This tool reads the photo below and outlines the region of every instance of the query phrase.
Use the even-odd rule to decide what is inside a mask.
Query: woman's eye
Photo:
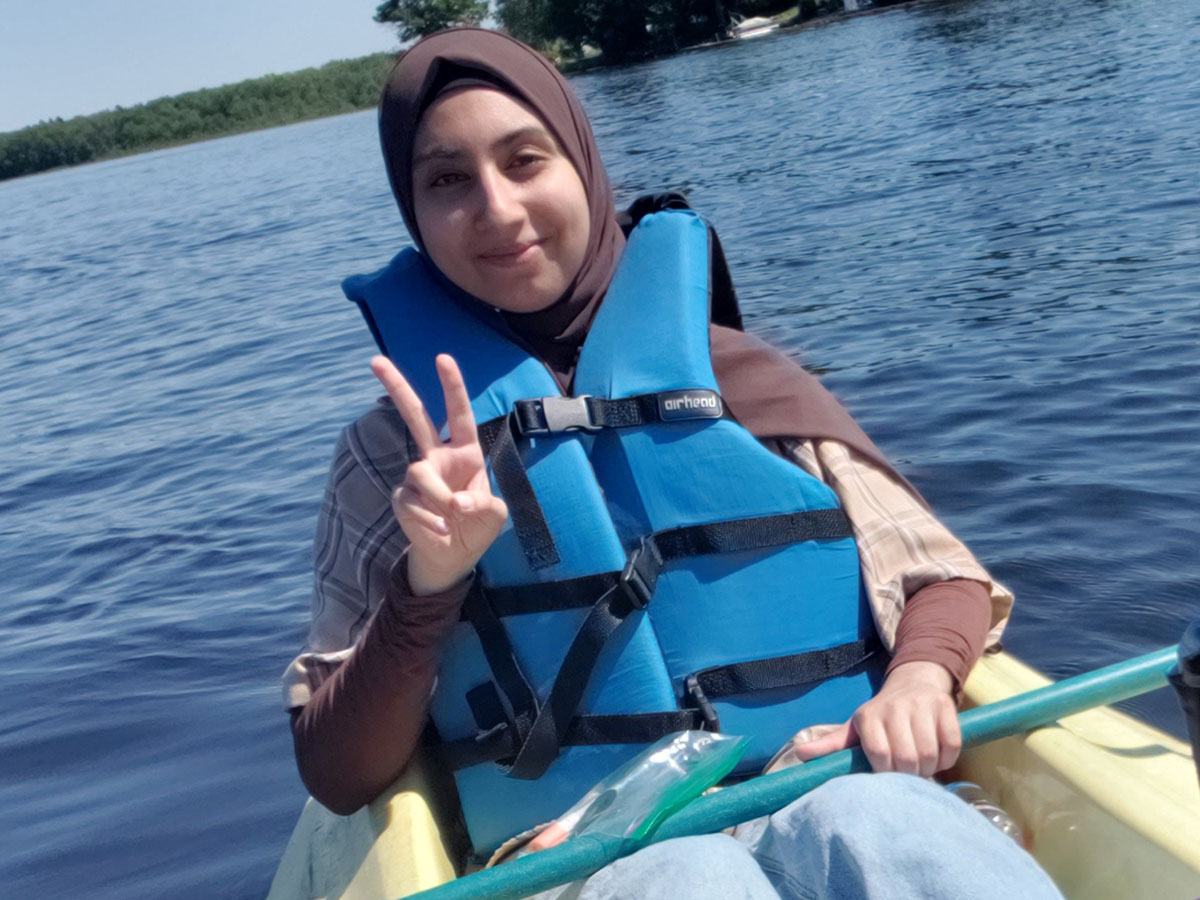
[[[520,154],[514,158],[514,166],[518,168],[525,168],[536,164],[542,161],[543,157],[539,154],[533,152]]]
[[[430,181],[430,186],[434,188],[451,186],[458,183],[465,177],[459,173],[445,173],[434,176]]]

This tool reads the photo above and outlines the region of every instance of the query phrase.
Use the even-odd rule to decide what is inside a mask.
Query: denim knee
[[[690,900],[741,898],[748,900],[778,900],[778,896],[746,847],[727,835],[717,834],[678,838],[654,844],[616,862],[591,877],[581,897],[599,900],[652,897],[686,897]]]
[[[744,846],[725,834],[711,834],[677,838],[653,844],[613,864],[613,869],[624,868],[628,874],[635,870],[654,873],[682,885],[698,875],[711,870],[727,871],[757,869],[757,864]]]
[[[753,851],[783,897],[857,898],[870,897],[976,900],[1018,896],[1026,900],[1062,900],[1052,883],[1029,856],[970,807],[929,780],[896,773],[855,774],[835,778],[771,816]]]
[[[900,773],[860,773],[834,778],[795,801],[771,817],[776,825],[789,820],[798,825],[808,820],[821,823],[828,831],[838,831],[845,827],[862,827],[864,817],[878,818],[881,810],[915,814],[933,807],[942,807],[952,816],[965,811],[965,805],[944,790],[940,785],[919,777]]]

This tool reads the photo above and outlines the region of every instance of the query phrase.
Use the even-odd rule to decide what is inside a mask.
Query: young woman
[[[795,731],[794,755],[805,760],[860,742],[878,774],[838,779],[740,835],[667,841],[591,878],[583,895],[1057,897],[1037,865],[966,806],[920,778],[952,765],[960,746],[953,698],[977,657],[1005,624],[1011,598],[940,523],[832,397],[797,365],[741,331],[718,244],[690,211],[645,216],[625,239],[586,115],[558,72],[530,48],[494,32],[461,28],[425,38],[400,58],[383,93],[379,124],[391,186],[416,247],[378,273],[346,282],[383,350],[371,366],[389,396],[342,433],[318,530],[313,624],[306,650],[284,675],[300,773],[314,798],[347,815],[379,795],[403,771],[431,717],[437,753],[453,768],[477,854],[564,810],[600,776],[665,730],[706,725],[755,736],[748,760],[758,768]]]

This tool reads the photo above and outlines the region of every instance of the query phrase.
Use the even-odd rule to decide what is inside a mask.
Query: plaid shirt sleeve
[[[839,442],[832,440],[782,441],[785,456],[835,490],[854,528],[866,587],[878,631],[890,651],[894,649],[896,630],[907,599],[928,584],[962,578],[981,582],[989,586],[992,607],[987,646],[996,645],[1007,622],[1013,601],[1012,593],[988,574],[969,551],[904,485]]]
[[[382,401],[344,430],[337,443],[319,518],[314,547],[314,589],[312,601],[312,622],[304,651],[288,666],[283,677],[284,703],[290,709],[305,705],[318,686],[349,657],[367,622],[382,602],[391,571],[407,543],[393,515],[390,500],[393,490],[401,484],[409,459],[408,435],[400,415],[390,403]]]

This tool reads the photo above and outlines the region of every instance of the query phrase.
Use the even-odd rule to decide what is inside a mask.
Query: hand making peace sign
[[[391,507],[409,542],[407,575],[414,594],[423,595],[445,590],[465,577],[496,538],[508,517],[505,502],[492,493],[464,380],[454,358],[442,353],[435,361],[444,394],[449,428],[449,442],[442,441],[419,396],[387,357],[375,356],[370,367],[397,407],[421,453],[421,459],[410,462],[403,484],[393,492]]]

